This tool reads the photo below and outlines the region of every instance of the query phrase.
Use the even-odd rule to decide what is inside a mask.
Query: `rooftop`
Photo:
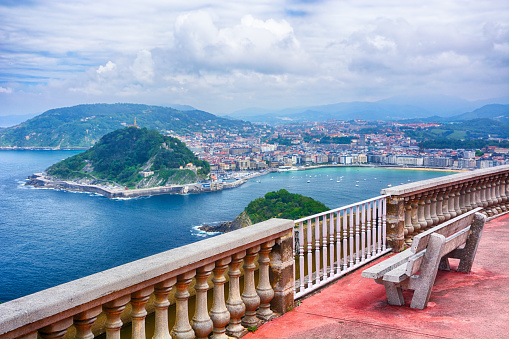
[[[467,274],[454,272],[458,262],[451,259],[451,272],[439,271],[431,295],[428,307],[423,310],[413,309],[409,307],[412,292],[408,291],[404,293],[406,304],[402,306],[392,306],[387,303],[384,287],[369,279],[362,278],[360,269],[335,282],[302,301],[294,310],[261,326],[256,332],[245,335],[245,339],[282,338],[302,339],[319,338],[452,338],[508,338],[509,328],[509,213],[488,222],[485,226],[471,273]],[[385,256],[366,267],[386,259]]]

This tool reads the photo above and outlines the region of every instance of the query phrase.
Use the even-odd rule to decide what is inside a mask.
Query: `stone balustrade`
[[[412,242],[413,236],[454,217],[478,207],[483,207],[483,213],[490,217],[509,210],[509,165],[495,167],[455,174],[433,179],[426,180],[384,189],[380,193],[387,196],[387,245],[397,252],[402,250]]]
[[[294,301],[293,250],[293,220],[272,219],[253,226],[184,246],[130,263],[8,302],[0,305],[0,339],[16,338],[35,339],[39,336],[44,339],[62,339],[69,328],[74,325],[76,338],[90,339],[94,337],[91,328],[100,314],[104,313],[106,318],[105,329],[107,339],[120,339],[120,331],[122,327],[121,314],[130,303],[132,327],[132,337],[136,339],[146,339],[146,304],[153,295],[155,314],[154,339],[185,338],[218,338],[239,337],[246,333],[246,328],[259,325],[263,321],[269,320],[275,313],[283,313],[292,307]],[[169,293],[175,289],[176,323],[170,331],[168,324]],[[196,303],[193,318],[189,319],[189,290],[193,280]],[[213,301],[211,307],[207,303],[208,280],[212,274]],[[240,288],[241,264],[244,268],[244,286],[242,295]],[[229,277],[228,300],[225,299],[226,271]],[[259,279],[255,281],[255,262],[258,257]]]

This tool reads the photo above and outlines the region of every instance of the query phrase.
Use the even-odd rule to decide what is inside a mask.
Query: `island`
[[[218,225],[202,225],[199,229],[206,232],[219,232],[224,233],[239,229],[273,218],[279,218],[296,220],[296,219],[330,210],[326,205],[309,197],[298,194],[291,193],[284,189],[266,193],[264,197],[258,198],[250,202],[246,208],[232,221],[224,222]]]
[[[116,130],[103,136],[95,145],[86,151],[61,161],[51,166],[42,173],[37,173],[31,176],[26,184],[36,187],[51,188],[96,193],[112,198],[128,198],[149,195],[175,193],[196,193],[234,187],[242,184],[242,179],[232,183],[214,183],[207,179],[211,168],[207,161],[198,159],[179,139],[164,135],[155,130],[151,130],[134,125],[125,128]]]

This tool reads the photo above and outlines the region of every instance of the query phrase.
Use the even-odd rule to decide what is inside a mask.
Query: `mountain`
[[[154,130],[148,130],[147,128],[127,127],[104,135],[95,145],[86,151],[61,161],[49,167],[45,172],[48,177],[55,180],[70,180],[88,184],[118,185],[131,187],[142,188],[162,186],[170,184],[183,184],[196,182],[199,177],[203,178],[210,171],[210,165],[205,161],[199,160],[181,141],[176,138],[165,136]],[[194,164],[188,169],[179,169],[190,163]]]
[[[493,104],[489,104],[491,105],[486,105],[473,111],[450,117],[450,121],[460,121],[478,119],[491,119],[499,121],[506,123],[509,123],[509,105]]]
[[[208,130],[220,128],[227,130],[242,131],[243,127],[251,126],[251,123],[218,117],[212,114],[198,110],[182,111],[167,107],[119,103],[117,104],[90,104],[54,109],[48,111],[18,125],[0,130],[0,147],[41,147],[64,148],[88,148],[98,141],[102,136],[117,129],[133,124],[136,118],[137,125],[164,132],[168,132],[182,135],[191,132],[204,132]]]
[[[253,122],[285,123],[290,122],[315,121],[324,121],[329,119],[342,120],[362,119],[367,120],[383,120],[426,119],[433,116],[450,117],[478,108],[486,104],[487,100],[481,101],[468,101],[458,98],[440,95],[433,96],[399,96],[373,102],[345,102],[326,105],[322,105],[290,108],[282,110],[274,110],[270,112],[260,109],[258,110],[259,114],[256,114],[256,110],[240,111],[234,112],[230,114],[231,118],[244,119]],[[505,102],[506,100],[502,98],[499,102]]]

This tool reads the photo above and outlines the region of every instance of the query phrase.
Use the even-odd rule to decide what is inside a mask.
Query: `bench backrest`
[[[446,238],[470,226],[472,223],[475,213],[480,211],[483,209],[480,207],[467,212],[456,217],[426,231],[415,236],[412,243],[411,248],[412,253],[418,253],[422,251],[427,247],[430,237],[433,233],[437,233],[442,235],[446,237]]]

